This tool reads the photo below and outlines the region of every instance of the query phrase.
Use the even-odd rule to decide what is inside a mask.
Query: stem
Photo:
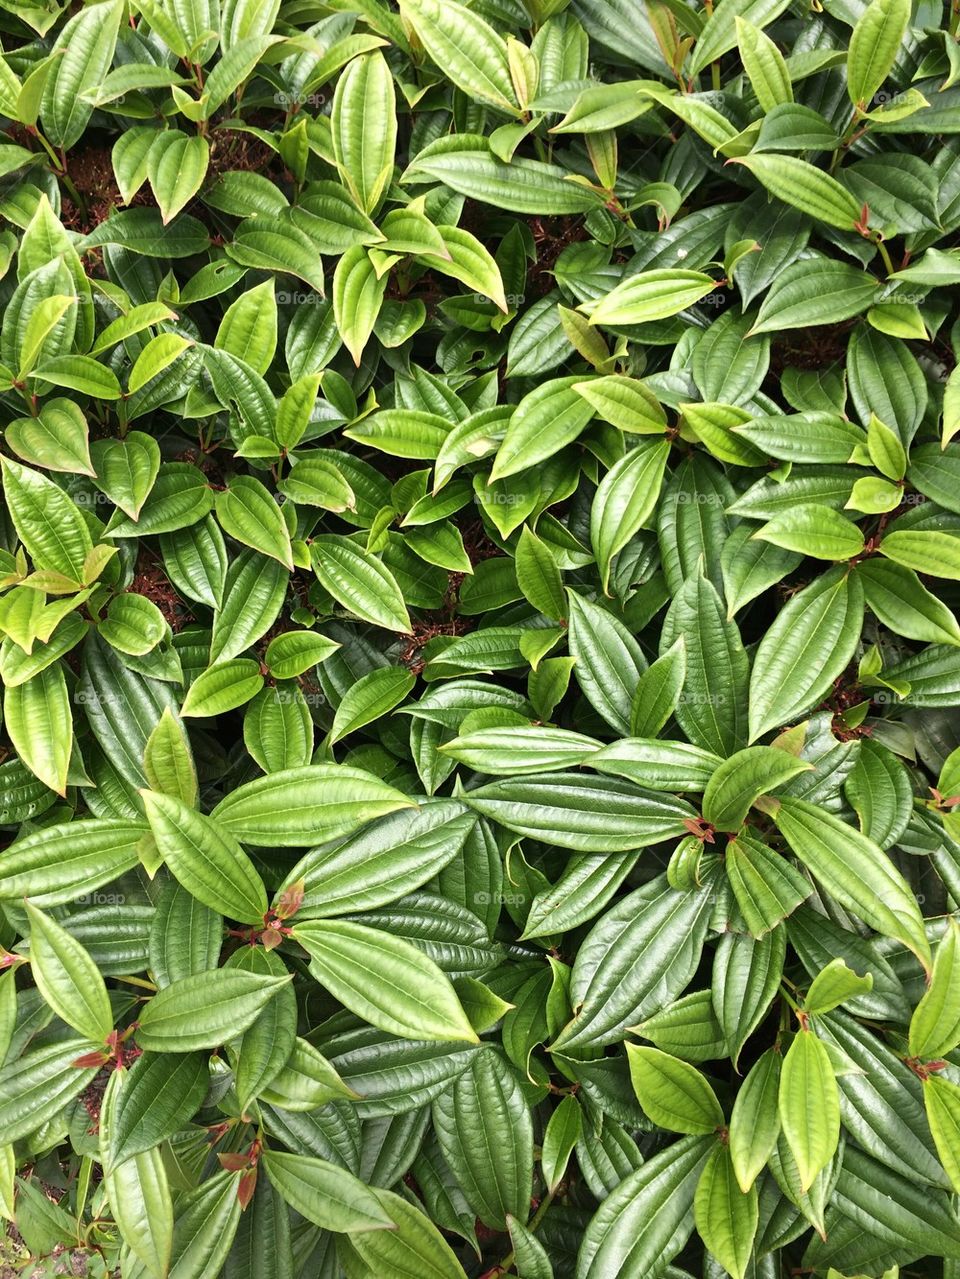
[[[894,267],[890,255],[883,241],[878,233],[877,237],[874,241],[883,261],[888,275],[894,274]]]

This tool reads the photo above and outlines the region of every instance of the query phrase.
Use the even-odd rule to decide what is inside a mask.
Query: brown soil
[[[582,216],[578,215],[545,217],[534,216],[526,219],[532,231],[538,256],[528,273],[528,288],[533,298],[543,296],[554,287],[553,271],[562,252],[573,243],[585,241],[589,238]]]
[[[129,591],[143,596],[155,604],[173,631],[178,632],[188,623],[196,619],[185,605],[167,577],[162,565],[147,548],[141,548],[136,567],[136,572]]]
[[[852,319],[835,325],[817,326],[791,331],[774,338],[771,348],[771,372],[776,374],[778,379],[786,367],[810,370],[822,370],[845,361],[850,331],[857,320]]]
[[[79,207],[67,192],[63,190],[61,219],[65,226],[86,235],[106,219],[114,210],[123,208],[124,204],[114,176],[110,148],[92,145],[84,149],[70,152],[67,157],[67,174],[86,208]],[[155,206],[155,199],[146,184],[131,200],[131,206]]]
[[[227,171],[244,171],[257,172],[265,175],[274,163],[282,169],[282,162],[274,151],[265,143],[255,136],[232,130],[217,130],[211,141],[209,167],[209,174],[211,178]]]

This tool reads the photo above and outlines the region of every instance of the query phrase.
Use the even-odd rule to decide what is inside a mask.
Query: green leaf
[[[65,796],[73,744],[73,725],[70,701],[62,666],[56,662],[20,684],[7,688],[4,697],[4,714],[6,731],[21,760],[40,781],[61,795]]]
[[[196,134],[188,135],[175,129],[159,132],[153,140],[146,158],[147,176],[161,212],[164,225],[168,224],[197,194],[205,178],[209,161],[209,147],[206,138]]]
[[[818,1174],[831,1160],[836,1150],[840,1134],[839,1094],[832,1064],[824,1044],[808,1030],[801,1030],[794,1038],[784,1057],[779,1086],[779,1114],[783,1133],[797,1164],[803,1191],[809,1189]]]
[[[364,349],[374,329],[383,301],[388,282],[387,275],[378,276],[365,247],[357,245],[349,249],[339,261],[334,274],[332,298],[337,327],[355,363],[359,367]]]
[[[608,777],[593,778],[576,773],[552,773],[544,777],[534,776],[494,782],[467,792],[463,798],[474,810],[521,835],[577,851],[615,852],[639,848],[685,834],[684,822],[692,815],[692,809],[680,799],[665,798],[631,783]]]
[[[666,416],[656,396],[640,380],[618,375],[611,375],[574,383],[573,389],[593,405],[597,415],[622,431],[639,434],[663,434],[666,428]]]
[[[575,660],[574,672],[580,688],[591,704],[617,732],[624,734],[629,731],[634,696],[638,681],[647,666],[638,644],[624,625],[615,616],[571,590],[568,596],[569,618],[568,640],[571,655]]]
[[[348,1248],[351,1257],[356,1256],[364,1267],[367,1274],[409,1276],[419,1279],[465,1279],[465,1273],[454,1253],[432,1221],[417,1207],[407,1199],[389,1191],[377,1189],[375,1193],[383,1209],[394,1223],[396,1229],[368,1231],[350,1235],[348,1244],[341,1236],[338,1249],[341,1259]]]
[[[914,894],[884,852],[872,841],[834,815],[806,801],[786,797],[779,801],[774,820],[793,851],[825,889],[878,932],[901,941],[929,970],[930,950]]]
[[[879,545],[880,553],[905,568],[937,577],[960,581],[960,538],[954,534],[932,530],[897,530],[886,533]]]
[[[121,398],[122,392],[116,376],[111,370],[90,357],[81,355],[65,355],[57,358],[46,359],[37,367],[32,370],[29,376],[49,384],[72,389],[102,400],[117,400]]]
[[[8,425],[5,432],[7,442],[17,455],[25,461],[48,470],[94,475],[89,451],[87,423],[82,411],[70,400],[55,398],[42,406],[38,417],[18,418]]]
[[[377,208],[392,177],[397,136],[397,121],[393,76],[382,54],[377,50],[352,59],[338,80],[332,107],[331,126],[334,155],[342,180],[360,208],[369,215]]]
[[[625,1029],[657,1012],[685,989],[697,968],[708,924],[710,893],[701,889],[682,893],[670,887],[662,875],[647,885],[626,895],[591,928],[575,961],[571,983],[571,1002],[578,1012],[556,1038],[551,1051],[567,1054],[577,1043],[600,1046],[621,1040]]]
[[[958,965],[960,961],[960,930],[955,921],[951,919],[937,948],[929,986],[914,1009],[909,1028],[909,1050],[911,1057],[929,1060],[943,1057],[954,1050],[960,1041],[960,992],[958,988]]]
[[[491,1229],[505,1229],[508,1216],[527,1215],[532,1189],[534,1154],[533,1126],[524,1093],[514,1070],[499,1053],[488,1047],[474,1056],[469,1066],[448,1089],[433,1101],[433,1123],[444,1158],[452,1169],[472,1211]]]
[[[81,138],[94,108],[81,94],[84,88],[101,83],[105,78],[113,59],[122,7],[110,0],[103,3],[90,5],[77,12],[61,29],[53,46],[53,53],[64,50],[64,56],[54,58],[43,89],[41,119],[45,135],[53,145],[66,149],[71,148]]]
[[[435,269],[459,281],[482,296],[490,299],[505,315],[510,309],[505,295],[503,279],[497,261],[476,236],[464,229],[453,225],[441,225],[436,228],[440,235],[446,257],[435,263]]]
[[[173,875],[191,894],[210,908],[239,921],[260,925],[267,914],[267,898],[261,878],[237,841],[218,827],[213,819],[195,811],[175,796],[144,790],[141,794],[158,852]]]
[[[825,696],[850,661],[859,640],[863,614],[863,590],[859,579],[839,566],[823,574],[791,598],[763,637],[755,655],[750,682],[750,737],[752,741],[776,726],[791,723]]]
[[[30,923],[30,952],[31,972],[43,998],[60,1018],[88,1039],[101,1044],[113,1028],[113,1014],[104,981],[95,963],[83,946],[51,918],[27,901],[26,908]]]
[[[830,962],[815,978],[808,989],[804,1004],[805,1011],[810,1015],[827,1013],[849,999],[870,991],[873,985],[873,976],[869,973],[862,977],[849,968],[843,958],[838,957]]]
[[[135,1155],[121,1165],[104,1170],[104,1187],[122,1238],[151,1274],[161,1279],[166,1275],[172,1246],[174,1223],[174,1210],[165,1164],[158,1148]],[[120,1097],[126,1086],[127,1076],[125,1069],[112,1072],[100,1109],[99,1133],[101,1157],[109,1151],[113,1126]]]
[[[658,1126],[676,1132],[690,1134],[711,1133],[723,1124],[724,1116],[713,1089],[701,1073],[691,1065],[656,1048],[638,1046],[628,1043],[626,1047],[632,1085],[646,1114]]]
[[[315,572],[322,586],[353,615],[376,626],[411,635],[411,626],[403,596],[394,576],[381,560],[348,538],[337,534],[325,534],[314,539],[311,548],[311,558]]]
[[[99,1066],[77,1067],[75,1063],[78,1056],[89,1050],[90,1042],[82,1037],[47,1044],[29,1050],[0,1068],[0,1125],[7,1143],[16,1142],[37,1130],[59,1113],[87,1086],[98,1071]]]
[[[119,651],[132,656],[142,656],[152,651],[167,635],[167,624],[157,606],[143,596],[128,593],[115,597],[109,604],[106,616],[99,625],[99,634]]]
[[[513,776],[550,771],[586,762],[599,750],[600,743],[594,739],[566,730],[541,726],[522,726],[518,725],[476,731],[458,736],[440,747],[441,752],[477,771],[494,775]]]
[[[677,707],[686,676],[686,648],[683,636],[679,636],[663,655],[656,659],[640,677],[634,692],[631,709],[630,734],[637,737],[657,736]]]
[[[277,343],[277,307],[274,283],[270,280],[242,293],[227,309],[220,323],[214,343],[216,348],[225,350],[241,359],[258,373],[264,375],[269,371]]]
[[[403,667],[385,666],[370,672],[361,678],[348,689],[336,711],[329,739],[331,745],[358,729],[387,715],[403,702],[415,683],[415,676]]]
[[[249,658],[233,658],[215,664],[202,671],[193,682],[181,707],[181,714],[187,717],[211,717],[225,713],[249,702],[263,687],[263,681],[258,662]]]
[[[701,272],[684,270],[651,270],[632,275],[595,303],[581,307],[588,315],[590,324],[611,327],[639,324],[671,317],[693,305],[716,287],[715,280]]]
[[[340,647],[337,643],[316,632],[306,631],[289,631],[272,638],[266,649],[263,659],[276,679],[290,679],[298,677],[329,658]]]
[[[871,0],[861,14],[850,37],[847,60],[847,84],[849,96],[854,106],[867,107],[892,70],[903,42],[910,19],[911,7],[908,0]]]
[[[913,570],[887,559],[873,557],[857,565],[856,574],[862,581],[866,605],[882,623],[898,635],[921,642],[941,644],[960,644],[960,625],[951,610],[926,588]]]
[[[182,724],[167,706],[149,737],[144,748],[143,762],[144,774],[152,790],[171,796],[192,808],[196,807],[198,792],[197,774],[188,738]]]
[[[853,195],[834,178],[827,173],[806,161],[787,155],[754,155],[738,157],[736,162],[748,168],[769,192],[782,201],[819,220],[844,231],[852,231],[861,218],[860,207]]]
[[[660,642],[665,649],[684,636],[686,657],[684,686],[676,708],[677,720],[687,738],[702,749],[722,757],[732,754],[747,744],[747,697],[749,662],[736,622],[728,617],[717,591],[711,582],[697,572],[682,584],[668,614]]]
[[[433,179],[444,184],[460,194],[486,204],[522,214],[574,214],[587,212],[599,206],[599,199],[593,192],[569,180],[566,171],[559,166],[535,160],[515,159],[508,165],[491,154],[486,140],[472,135],[461,135],[451,140],[460,145],[459,151],[448,145],[419,154],[403,179],[408,183]]]
[[[267,977],[233,968],[222,968],[173,981],[150,999],[141,1010],[136,1038],[142,1050],[163,1053],[183,1053],[220,1046],[250,1026],[267,1003],[290,981],[292,977]]]
[[[108,1139],[107,1161],[115,1166],[134,1155],[150,1150],[190,1121],[205,1097],[209,1081],[209,1067],[205,1054],[198,1052],[192,1054],[142,1053],[132,1065],[116,1103]]]
[[[216,515],[225,532],[242,543],[276,560],[292,571],[293,563],[289,531],[281,510],[262,482],[250,476],[241,475],[234,478],[225,490],[217,493],[215,501]]]
[[[631,450],[609,470],[598,488],[591,508],[590,523],[591,544],[595,554],[604,590],[608,594],[611,562],[652,515],[658,500],[669,451],[669,443],[643,443]]]
[[[450,79],[471,98],[486,102],[502,110],[518,114],[517,102],[506,45],[501,36],[477,13],[452,0],[402,0],[402,11],[432,59]]]
[[[568,1095],[563,1098],[551,1115],[545,1130],[542,1145],[541,1164],[548,1191],[554,1191],[564,1177],[569,1159],[580,1138],[582,1127],[582,1110],[575,1096]]]
[[[745,1044],[767,1014],[782,977],[786,945],[786,929],[775,928],[758,940],[744,933],[727,933],[721,940],[716,952],[712,977],[712,996],[715,1014],[722,1029],[732,1063],[738,1070],[740,1055]]]
[[[694,1203],[694,1217],[697,1229],[707,1248],[734,1279],[745,1279],[752,1256],[759,1220],[758,1192],[754,1185],[745,1193],[737,1183],[730,1151],[726,1145],[718,1143],[712,1151],[698,1183]]]
[[[90,532],[78,509],[62,489],[36,471],[5,458],[2,462],[3,489],[8,509],[19,537],[37,569],[49,569],[80,585],[83,581],[86,558],[93,546]]]
[[[875,300],[879,282],[871,274],[845,263],[823,258],[811,258],[798,261],[783,269],[771,286],[758,312],[750,335],[814,326],[838,324],[861,313]],[[739,427],[740,433],[754,438],[748,430]]]
[[[729,1148],[732,1166],[739,1186],[744,1193],[749,1191],[776,1147],[780,1129],[778,1102],[780,1085],[781,1059],[779,1052],[768,1048],[758,1059],[748,1073],[737,1093],[730,1119],[729,1132]]]
[[[736,40],[743,65],[761,109],[768,114],[776,106],[793,102],[793,92],[790,74],[782,54],[776,44],[753,21],[738,15],[735,19]]]
[[[426,955],[406,940],[366,926],[345,921],[326,921],[296,925],[292,935],[310,954],[312,974],[331,994],[359,1017],[392,1034],[414,1039],[465,1040],[476,1042],[476,1036],[447,977]]]
[[[957,1155],[960,1148],[960,1088],[957,1084],[936,1075],[932,1075],[924,1080],[923,1089],[926,1115],[939,1157],[955,1191],[960,1183],[960,1160]]]
[[[323,1159],[268,1149],[262,1156],[263,1167],[271,1182],[286,1202],[305,1218],[324,1229],[340,1233],[350,1233],[393,1228],[395,1224],[379,1202],[374,1191],[345,1169]]]
[[[183,1275],[185,1279],[199,1279],[206,1274],[218,1274],[230,1250],[241,1216],[241,1204],[238,1194],[239,1174],[223,1171],[214,1175],[178,1199],[170,1269],[170,1275]]]
[[[525,524],[521,530],[515,553],[515,565],[517,581],[527,600],[537,611],[552,619],[562,620],[566,612],[566,599],[560,570],[550,548]]]
[[[625,1177],[603,1201],[584,1232],[574,1272],[575,1279],[603,1279],[610,1274],[628,1279],[640,1279],[662,1273],[684,1245],[692,1228],[692,1210],[696,1187],[713,1141],[703,1137],[690,1137],[671,1144]]]
[[[307,456],[301,460],[278,486],[280,491],[297,503],[319,507],[335,512],[356,509],[356,497],[347,480],[332,462],[322,458]]]
[[[738,752],[719,765],[704,790],[702,812],[704,818],[718,829],[732,832],[738,830],[746,820],[749,810],[760,796],[771,793],[799,774],[810,770],[813,766],[778,749],[754,746]]]
[[[301,918],[319,918],[385,906],[428,882],[459,854],[477,819],[461,802],[445,799],[426,803],[416,808],[403,808],[364,827],[355,834],[309,852],[289,873],[278,893],[278,904],[284,892],[303,881],[303,896],[298,913]]]
[[[489,482],[517,474],[530,468],[550,457],[579,436],[593,416],[593,407],[574,391],[575,377],[548,380],[528,393],[517,405],[510,419],[491,471]]]
[[[215,614],[209,656],[210,664],[231,661],[262,637],[274,624],[284,603],[289,577],[278,561],[249,549],[234,558],[227,572],[222,593],[222,605]]]
[[[748,20],[759,29],[773,22],[788,6],[783,0],[721,0],[702,30],[697,39],[690,65],[691,73],[697,75],[711,62],[716,60],[736,45],[741,21]]]
[[[35,830],[23,836],[7,849],[0,868],[0,898],[16,900],[28,895],[35,905],[45,907],[63,904],[92,891],[117,878],[138,862],[138,846],[146,831],[146,823],[115,818],[62,823]]]
[[[864,536],[851,520],[819,503],[802,503],[778,515],[763,525],[753,536],[770,542],[785,549],[804,555],[827,560],[851,560],[862,552],[864,545]]]

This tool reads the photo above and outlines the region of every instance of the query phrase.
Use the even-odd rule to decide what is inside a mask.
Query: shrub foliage
[[[927,0],[704,0],[283,0],[2,0],[0,78],[2,512],[0,854],[0,1202],[14,1262],[74,1247],[91,1272],[140,1279],[718,1278],[960,1273],[960,821],[960,380],[953,370],[960,333],[960,52],[953,15]]]

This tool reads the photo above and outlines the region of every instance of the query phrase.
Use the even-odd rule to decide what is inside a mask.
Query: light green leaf
[[[854,106],[869,107],[874,96],[881,87],[892,69],[902,46],[910,19],[911,7],[909,0],[870,0],[859,17],[850,38],[847,60],[847,84],[849,96]]]
[[[506,44],[496,30],[477,13],[453,0],[402,0],[401,10],[413,27],[430,56],[448,78],[471,98],[478,99],[513,114],[519,113]]]
[[[801,1029],[795,1036],[783,1060],[779,1089],[779,1114],[783,1133],[797,1164],[802,1190],[808,1190],[818,1174],[832,1159],[838,1144],[840,1133],[839,1094],[831,1060],[822,1042],[810,1031]]]
[[[261,877],[237,841],[220,827],[215,820],[196,811],[175,796],[142,789],[141,795],[158,852],[173,875],[192,895],[215,911],[245,923],[262,924],[267,912],[267,898]]]
[[[114,1018],[105,983],[96,964],[85,948],[62,927],[28,901],[26,907],[30,923],[30,954],[31,972],[44,1000],[63,1021],[93,1042],[102,1044],[113,1028]]]
[[[393,76],[385,59],[379,51],[372,51],[353,59],[338,79],[331,116],[333,150],[341,178],[361,209],[368,214],[376,209],[392,176],[397,135],[396,107]]]
[[[724,1116],[713,1089],[702,1074],[692,1065],[655,1048],[628,1043],[626,1047],[632,1085],[645,1112],[656,1125],[671,1131],[689,1134],[711,1133],[724,1124]]]
[[[758,1193],[754,1185],[744,1192],[737,1182],[729,1147],[719,1142],[714,1148],[701,1175],[694,1201],[694,1216],[697,1229],[708,1250],[734,1279],[745,1279],[751,1260],[759,1219]]]
[[[233,968],[221,968],[172,981],[149,1000],[141,1009],[136,1040],[145,1051],[182,1053],[216,1047],[234,1038],[252,1024],[266,1004],[290,981],[291,977],[267,977]]]
[[[411,943],[390,933],[347,921],[327,920],[315,923],[304,923],[294,926],[293,936],[311,956],[311,972],[340,1002],[364,1020],[392,1034],[412,1039],[477,1041],[477,1037],[449,981],[433,961]]]

